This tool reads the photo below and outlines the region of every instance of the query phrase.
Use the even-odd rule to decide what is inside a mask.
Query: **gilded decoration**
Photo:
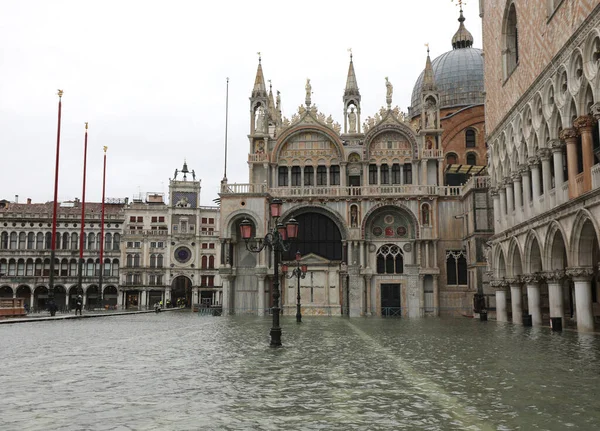
[[[386,131],[376,136],[371,142],[369,152],[371,158],[378,159],[378,160],[385,159],[402,158],[411,160],[412,156],[412,148],[407,138],[397,131]]]
[[[307,163],[317,164],[319,159],[325,159],[332,163],[332,157],[335,157],[338,153],[336,146],[323,134],[313,131],[306,131],[296,134],[286,141],[279,154],[280,165],[284,160],[302,159]]]
[[[383,107],[381,107],[379,113],[377,113],[372,117],[368,116],[363,125],[363,132],[366,134],[368,131],[376,126],[392,119],[398,122],[407,124],[410,127],[409,119],[407,115],[396,106],[395,108],[391,109],[386,109]]]
[[[318,124],[327,127],[338,135],[341,133],[341,125],[337,122],[334,121],[331,115],[327,116],[319,111],[317,107],[313,105],[307,108],[303,105],[300,105],[297,113],[293,114],[291,119],[284,117],[281,124],[276,131],[278,137],[287,129],[303,124]]]

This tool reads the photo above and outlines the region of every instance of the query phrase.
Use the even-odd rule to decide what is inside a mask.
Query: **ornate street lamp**
[[[289,276],[286,275],[286,278],[290,279],[296,277],[297,279],[297,295],[296,318],[296,323],[302,323],[301,306],[300,283],[300,279],[304,279],[306,277],[307,269],[307,264],[300,264],[301,255],[299,251],[297,251],[296,256],[296,268],[294,268]],[[282,265],[282,270],[285,274],[288,269],[288,265]]]
[[[252,234],[252,223],[245,218],[240,224],[241,237],[245,240],[247,250],[251,252],[258,253],[268,246],[274,253],[274,272],[273,291],[272,295],[273,301],[273,321],[270,333],[271,338],[270,343],[270,347],[279,347],[282,345],[281,340],[281,329],[279,324],[280,314],[279,300],[280,296],[279,283],[279,264],[281,252],[287,252],[290,246],[289,241],[297,239],[298,227],[298,222],[292,218],[284,225],[277,221],[281,215],[282,201],[279,199],[273,199],[270,204],[270,214],[273,221],[272,226],[274,227],[267,233],[263,239],[259,239],[255,244],[251,244]]]

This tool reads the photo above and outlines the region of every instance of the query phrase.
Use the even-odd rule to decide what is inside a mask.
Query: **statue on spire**
[[[389,110],[390,109],[391,109],[392,98],[393,92],[393,86],[389,80],[388,81],[388,77],[385,77],[386,85],[386,102]]]
[[[305,88],[306,92],[305,103],[307,107],[310,107],[311,103],[312,86],[311,85],[310,80],[311,79],[307,78]]]

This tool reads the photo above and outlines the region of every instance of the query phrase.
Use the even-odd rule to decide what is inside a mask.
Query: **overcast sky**
[[[425,64],[427,41],[430,45],[432,59],[451,49],[451,39],[458,27],[458,7],[451,0],[345,1],[166,1],[0,0],[0,199],[44,202],[52,201],[57,127],[57,89],[64,89],[60,156],[59,201],[81,197],[83,161],[84,122],[89,121],[87,201],[101,201],[102,146],[108,146],[106,197],[130,197],[141,192],[168,192],[168,183],[176,168],[181,169],[184,158],[202,181],[201,204],[212,205],[223,175],[224,155],[226,77],[230,77],[229,98],[229,145],[227,175],[229,182],[248,183],[249,97],[252,89],[260,50],[265,76],[281,94],[283,114],[289,118],[304,100],[306,78],[310,77],[313,91],[312,103],[343,125],[342,99],[348,68],[348,48],[352,48],[356,74],[362,98],[362,119],[377,112],[385,103],[385,76],[394,84],[394,104],[406,111],[414,84]],[[478,2],[471,0],[464,8],[465,24],[474,36],[476,48],[482,46]]]

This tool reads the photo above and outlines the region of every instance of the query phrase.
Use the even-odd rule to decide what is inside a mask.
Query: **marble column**
[[[500,215],[501,219],[500,220],[502,224],[506,224],[504,222],[506,219],[507,210],[506,205],[507,201],[506,200],[506,190],[505,188],[501,186],[498,191],[500,195]]]
[[[538,150],[538,155],[541,161],[542,167],[542,174],[544,195],[547,196],[546,201],[550,195],[550,191],[552,188],[552,183],[551,160],[552,154],[550,148],[542,148]]]
[[[500,210],[500,197],[497,189],[493,188],[490,191],[493,201],[494,226],[498,227],[499,229],[501,219]]]
[[[544,274],[548,286],[550,318],[557,317],[561,318],[564,326],[565,322],[564,307],[563,292],[562,281],[566,275],[563,270],[548,271]]]
[[[522,210],[523,202],[521,184],[521,175],[517,173],[513,173],[511,176],[513,183],[513,192],[515,204],[515,210],[518,211]]]
[[[371,284],[372,276],[371,274],[367,274],[364,276],[366,288],[366,314],[367,316],[371,316],[373,315],[372,304],[372,286]]]
[[[506,191],[507,207],[507,213],[510,217],[511,216],[515,209],[514,200],[513,189],[513,185],[510,177],[508,177],[504,179],[504,186]]]
[[[553,160],[555,181],[555,195],[558,199],[562,190],[562,186],[564,182],[564,177],[563,154],[562,152],[563,144],[560,140],[557,139],[550,141]]]
[[[496,305],[496,321],[508,322],[507,307],[507,301],[506,292],[507,282],[500,280],[495,280],[490,283],[495,289]]]
[[[560,139],[566,142],[567,154],[567,168],[569,179],[568,183],[569,191],[569,200],[578,196],[575,180],[578,174],[577,157],[577,141],[578,133],[576,129],[570,128],[565,128],[560,133]]]
[[[571,268],[566,271],[566,274],[571,277],[574,283],[575,293],[575,300],[577,327],[577,331],[589,332],[594,330],[594,320],[592,306],[591,278],[593,275],[593,269],[590,267],[579,267],[575,268]]]
[[[428,183],[428,174],[427,163],[427,159],[423,159],[421,162],[421,167],[422,180],[421,184],[423,185],[427,185]]]
[[[141,298],[139,310],[143,310],[147,309],[147,292],[144,288],[141,292]]]
[[[528,305],[529,313],[532,317],[532,326],[542,326],[542,320],[540,298],[540,287],[539,282],[540,280],[538,276],[532,274],[524,276],[523,279],[525,281],[527,288]]]
[[[583,193],[587,192],[591,190],[591,170],[594,164],[593,141],[593,128],[597,121],[590,115],[585,115],[580,117],[579,117],[574,121],[574,125],[581,135],[582,145],[583,173]]]
[[[124,293],[123,291],[119,289],[118,291],[117,300],[117,309],[121,310],[122,308],[123,310],[123,299]]]
[[[231,281],[231,277],[228,275],[221,274],[222,284],[222,290],[223,294],[222,301],[222,316],[226,316],[230,314],[230,308],[231,306],[230,301],[231,289],[230,285]]]
[[[523,204],[524,214],[529,215],[529,208],[532,201],[531,190],[531,182],[529,173],[529,169],[527,164],[520,164],[519,167],[519,172],[522,178],[523,192]]]
[[[261,274],[259,274],[258,276],[257,274],[258,284],[258,296],[257,300],[258,314],[260,316],[264,316],[265,310],[265,275]]]
[[[518,277],[513,279],[509,280],[511,295],[512,319],[513,323],[522,324],[523,322],[522,317],[523,313],[522,306],[522,298],[521,281]]]
[[[439,292],[438,275],[436,274],[437,275],[433,275],[433,298],[434,316],[440,316]]]
[[[535,203],[541,195],[540,176],[539,167],[539,159],[536,157],[529,157],[528,162],[531,172],[531,177],[533,194],[532,199]]]

